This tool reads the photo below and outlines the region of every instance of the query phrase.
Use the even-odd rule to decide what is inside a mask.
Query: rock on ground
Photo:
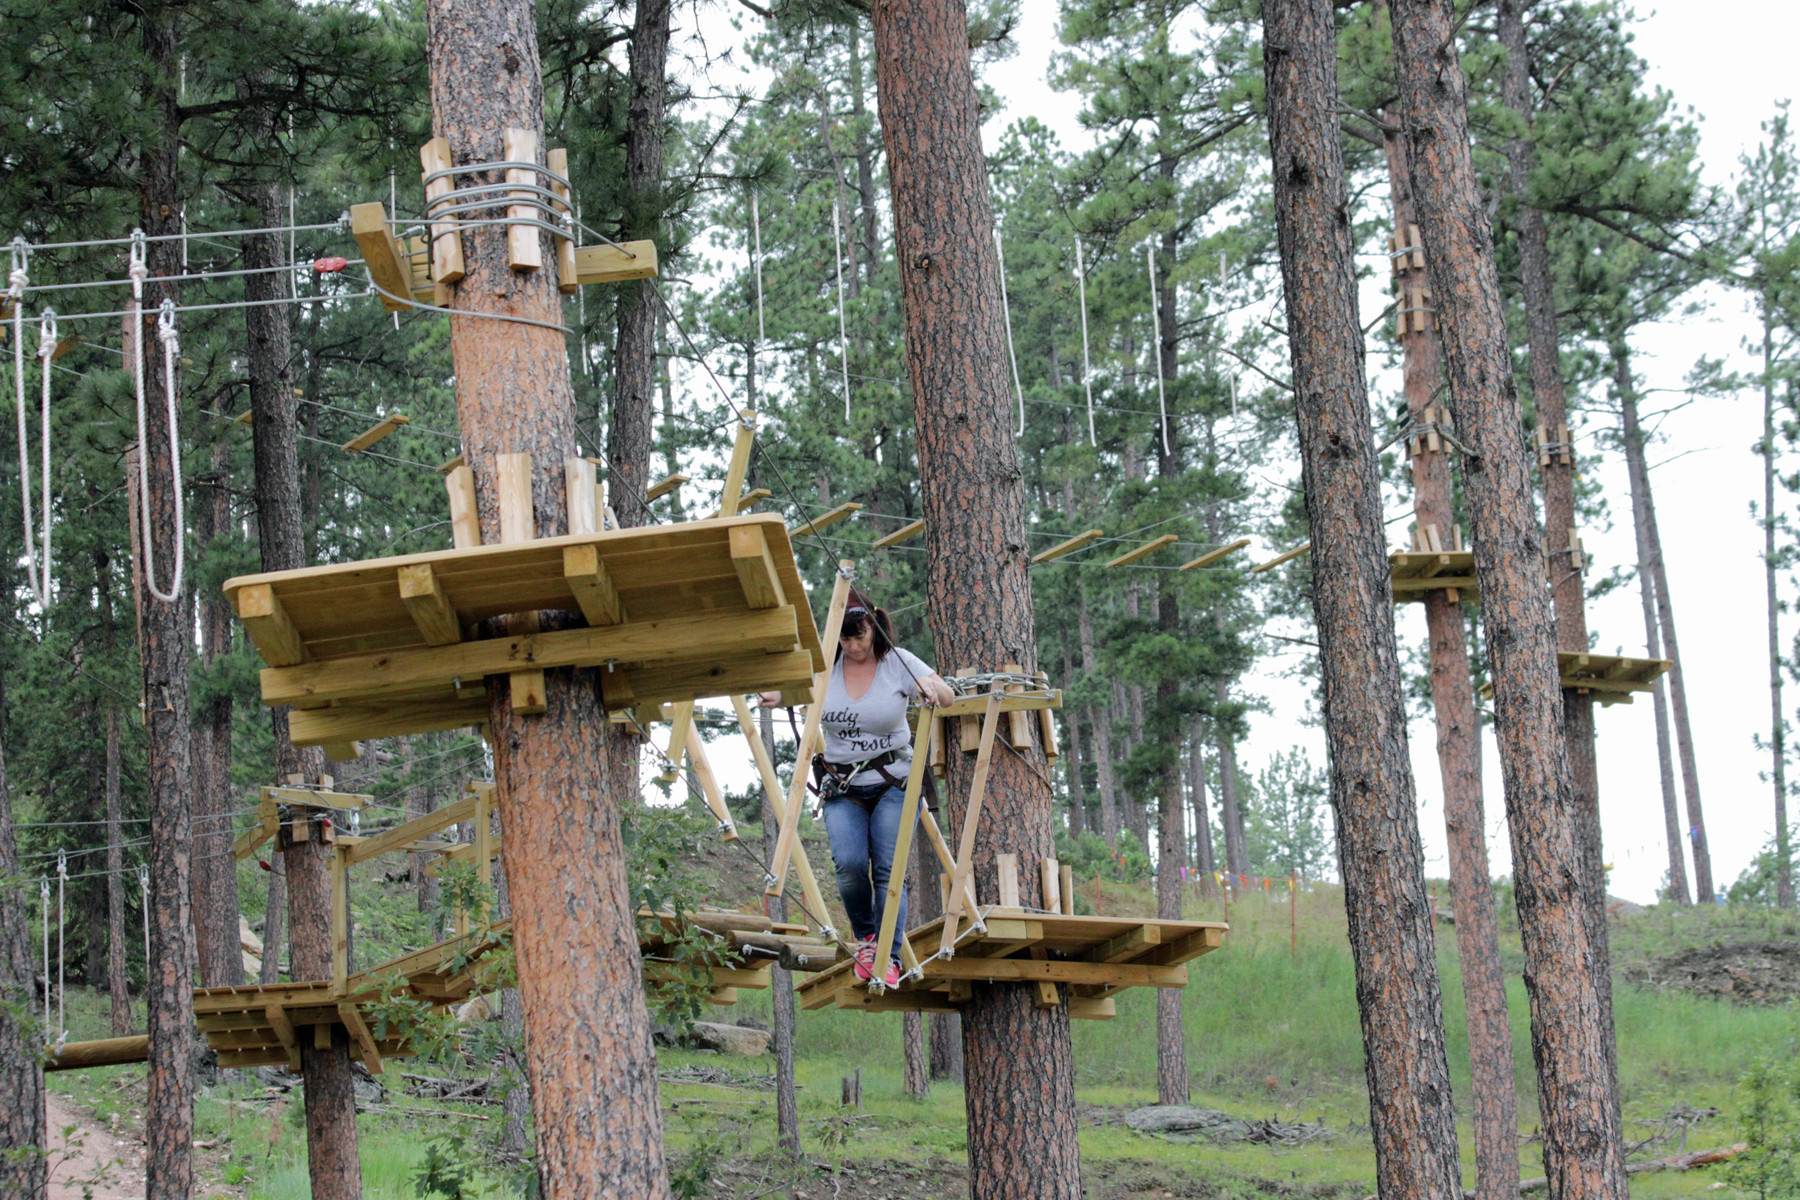
[[[694,1022],[691,1035],[695,1045],[701,1048],[747,1056],[761,1056],[770,1052],[772,1038],[768,1032],[741,1026],[707,1022]]]

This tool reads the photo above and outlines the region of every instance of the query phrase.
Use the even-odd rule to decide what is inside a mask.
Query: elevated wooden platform
[[[1671,668],[1672,662],[1664,660],[1559,652],[1558,659],[1561,686],[1592,692],[1601,705],[1631,704],[1633,693],[1652,692],[1655,680]]]
[[[1439,551],[1394,551],[1389,554],[1390,571],[1394,603],[1422,602],[1429,591],[1452,588],[1460,599],[1474,600],[1478,599],[1472,551],[1464,549]]]
[[[1037,985],[1039,1006],[1055,1006],[1066,988],[1072,1018],[1107,1019],[1115,1015],[1114,995],[1130,987],[1184,987],[1188,979],[1186,963],[1221,946],[1228,927],[1222,923],[1097,916],[1070,916],[996,907],[984,910],[985,929],[977,931],[966,917],[960,921],[955,957],[933,958],[943,940],[942,918],[908,932],[906,940],[923,973],[892,990],[874,990],[854,976],[850,960],[842,961],[802,982],[797,990],[804,1009],[835,1007],[874,1012],[895,1011],[955,1012],[975,982],[1023,982]]]
[[[291,734],[299,745],[342,745],[361,739],[479,725],[487,718],[486,676],[570,666],[606,668],[601,687],[609,710],[765,689],[809,696],[813,676],[826,662],[785,527],[778,515],[762,514],[467,548],[233,578],[223,588],[268,667],[260,678],[265,704],[292,705]],[[498,616],[557,609],[585,616],[585,628],[484,637],[483,623]]]

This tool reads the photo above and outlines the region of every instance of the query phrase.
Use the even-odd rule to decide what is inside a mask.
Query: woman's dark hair
[[[872,645],[877,662],[882,661],[894,646],[894,637],[889,613],[875,605],[859,591],[852,589],[849,593],[839,638],[860,636],[872,621],[874,633]],[[834,661],[842,655],[841,643],[835,650]]]

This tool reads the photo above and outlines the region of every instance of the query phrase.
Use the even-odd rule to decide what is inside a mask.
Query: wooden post
[[[737,515],[750,458],[754,448],[757,414],[747,410],[741,415],[721,497],[719,517],[729,517]],[[834,644],[828,648],[828,653],[836,651]]]
[[[348,972],[348,917],[347,868],[342,847],[334,843],[330,847],[331,895],[332,975],[333,996],[345,996]]]
[[[719,823],[723,840],[736,841],[740,837],[705,751],[703,741],[697,728],[692,722],[690,705],[690,718],[686,727],[685,748],[691,768],[698,782],[704,803]]]
[[[905,885],[913,838],[913,832],[920,806],[920,798],[924,775],[928,767],[928,756],[920,751],[920,743],[927,733],[933,712],[930,706],[921,706],[915,723],[914,738],[914,751],[905,788],[898,835],[882,910],[880,929],[876,942],[878,965],[885,968],[887,948],[892,944]],[[880,978],[884,972],[877,970],[875,978]]]
[[[1066,914],[1061,904],[1060,885],[1060,865],[1057,859],[1048,857],[1040,860],[1040,879],[1041,897],[1040,906],[1049,913]]]
[[[963,902],[962,883],[972,875],[973,853],[984,791],[997,730],[1001,692],[995,691],[990,694],[982,722],[974,774],[955,866],[956,885],[952,889],[949,901],[946,907],[940,952],[947,957],[953,956]],[[978,910],[973,916],[979,919]]]
[[[782,821],[786,810],[784,794],[773,764],[753,719],[748,705],[742,696],[733,695],[731,699],[741,728],[750,744],[761,782],[778,822]],[[824,922],[829,911],[803,845],[796,842],[793,852],[796,872],[800,882],[804,904],[815,925],[825,933]]]
[[[509,264],[514,271],[535,271],[542,267],[540,230],[534,225],[521,225],[508,226],[508,250]],[[503,153],[508,161],[535,162],[537,156],[538,136],[535,130],[510,128],[505,132]],[[541,211],[531,204],[508,205],[507,216],[508,222],[529,220],[539,217]],[[535,170],[514,167],[506,170],[507,183],[538,184],[539,176]],[[513,193],[528,200],[538,199],[529,192]]]
[[[431,277],[434,283],[446,285],[460,281],[465,275],[462,245],[457,221],[453,218],[433,219],[430,228],[430,249]],[[442,138],[432,138],[420,150],[422,174],[427,175],[453,166],[448,142]],[[455,188],[454,177],[444,176],[425,184],[427,217],[433,216],[439,202]]]
[[[813,683],[813,702],[808,706],[806,721],[796,753],[796,763],[774,856],[769,868],[770,878],[765,890],[766,895],[777,896],[783,888],[806,792],[806,783],[824,709],[826,689],[830,678],[850,588],[850,561],[839,562],[826,623],[820,634],[827,664],[825,670],[816,674]]]
[[[578,293],[581,285],[578,281],[574,237],[558,236],[556,240],[559,291],[566,295]],[[566,149],[558,148],[547,151],[546,166],[548,171],[565,179],[569,178],[568,154]],[[572,213],[569,202],[571,194],[569,184],[550,181],[549,188],[558,198],[555,206],[558,212],[566,216]]]

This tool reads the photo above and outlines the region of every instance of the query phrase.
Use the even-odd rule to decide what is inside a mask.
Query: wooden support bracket
[[[540,231],[535,224],[508,224],[508,265],[516,272],[536,271],[542,267]],[[507,128],[503,136],[503,153],[507,161],[536,163],[538,142],[536,131],[518,128]],[[540,211],[533,202],[507,206],[507,222],[520,222],[539,219]],[[539,174],[535,169],[507,168],[506,183],[536,185],[539,181]],[[536,198],[531,192],[520,191],[511,195],[534,202]]]
[[[381,291],[381,304],[387,312],[397,312],[411,306],[405,302],[412,296],[412,279],[410,266],[404,249],[393,235],[384,206],[378,202],[352,205],[350,212],[352,233],[358,245],[371,279]]]
[[[559,285],[561,294],[575,294],[580,288],[575,258],[574,237],[558,235],[555,239]],[[568,152],[564,147],[548,150],[546,157],[546,169],[554,175],[569,179]],[[555,206],[558,212],[565,215],[572,214],[570,186],[554,180],[549,180],[549,188],[558,198]]]
[[[628,281],[655,277],[658,273],[658,251],[653,241],[639,240],[616,245],[606,244],[579,247],[575,252],[577,282],[582,285]]]
[[[747,605],[756,610],[776,608],[786,604],[787,600],[762,528],[754,525],[734,527],[728,532],[731,559],[740,581]]]
[[[449,285],[460,281],[466,275],[461,238],[457,221],[453,218],[432,219],[430,227],[430,276],[434,283]],[[420,152],[422,176],[449,169],[453,166],[450,148],[446,139],[439,137],[425,143]],[[439,203],[455,189],[454,177],[446,175],[424,184],[427,216],[431,217]]]
[[[399,568],[397,575],[400,597],[424,640],[434,646],[457,644],[462,640],[462,632],[453,607],[444,593],[431,564],[416,564]]]
[[[236,590],[231,597],[236,614],[264,660],[272,665],[289,666],[305,662],[307,657],[302,638],[270,584],[249,584]]]
[[[460,460],[445,473],[445,483],[451,520],[453,544],[456,549],[476,548],[482,545],[473,473],[471,468]]]

